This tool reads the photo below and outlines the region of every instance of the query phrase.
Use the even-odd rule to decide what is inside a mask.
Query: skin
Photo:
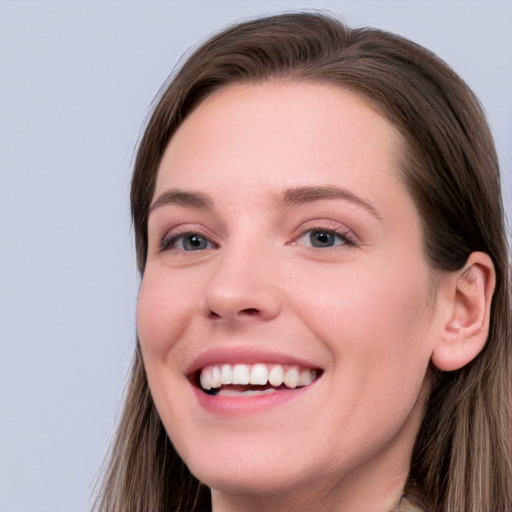
[[[412,200],[398,176],[403,141],[396,129],[374,110],[366,100],[342,89],[323,85],[277,83],[223,88],[204,100],[182,124],[170,142],[160,165],[148,228],[148,259],[140,290],[137,313],[138,332],[149,385],[161,419],[178,452],[196,476],[211,487],[215,512],[265,510],[389,511],[403,488],[428,386],[426,374],[429,361],[442,340],[453,297],[454,276],[437,276],[435,289],[421,243],[420,219]],[[297,356],[324,373],[313,385],[283,403],[254,412],[218,414],[201,407],[187,374],[197,357],[209,349],[274,353]],[[325,197],[291,204],[282,201],[286,189],[313,187],[340,187],[355,197]],[[208,206],[161,199],[168,191],[180,189],[208,195]],[[162,249],[162,242],[185,232],[197,233],[209,241],[202,250],[186,251],[179,237]],[[311,229],[338,232],[331,247],[312,247]]]

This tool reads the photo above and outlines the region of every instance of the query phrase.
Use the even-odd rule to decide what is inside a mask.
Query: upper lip
[[[227,364],[253,364],[260,363],[289,365],[293,365],[310,369],[321,370],[320,366],[314,363],[287,353],[262,350],[257,347],[236,347],[221,347],[208,349],[196,356],[186,370],[186,374],[189,375],[196,373],[205,366]]]

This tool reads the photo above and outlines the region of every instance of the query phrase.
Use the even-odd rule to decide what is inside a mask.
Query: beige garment
[[[416,499],[409,495],[405,494],[401,495],[392,511],[390,512],[426,512],[426,509],[420,505]]]

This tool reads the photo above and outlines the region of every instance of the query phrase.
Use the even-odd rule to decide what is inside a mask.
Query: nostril
[[[239,315],[240,316],[254,316],[258,314],[259,312],[259,310],[255,308],[247,308],[242,310],[238,313]]]
[[[210,319],[218,319],[222,318],[234,320],[244,318],[249,318],[260,314],[260,310],[256,308],[245,308],[235,312],[233,316],[230,315],[218,313],[210,309],[208,315]]]

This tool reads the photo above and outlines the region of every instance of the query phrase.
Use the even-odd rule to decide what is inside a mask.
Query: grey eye
[[[201,251],[214,248],[215,244],[205,237],[198,233],[193,232],[191,233],[185,233],[176,235],[163,240],[161,244],[161,251],[171,250],[186,251],[188,252],[193,251]]]
[[[179,249],[187,251],[198,251],[207,249],[211,247],[211,243],[204,237],[197,234],[189,234],[178,237],[174,240],[174,246]]]
[[[309,232],[309,238],[310,242],[313,247],[331,247],[343,243],[339,236],[329,231],[321,230],[313,230]]]

